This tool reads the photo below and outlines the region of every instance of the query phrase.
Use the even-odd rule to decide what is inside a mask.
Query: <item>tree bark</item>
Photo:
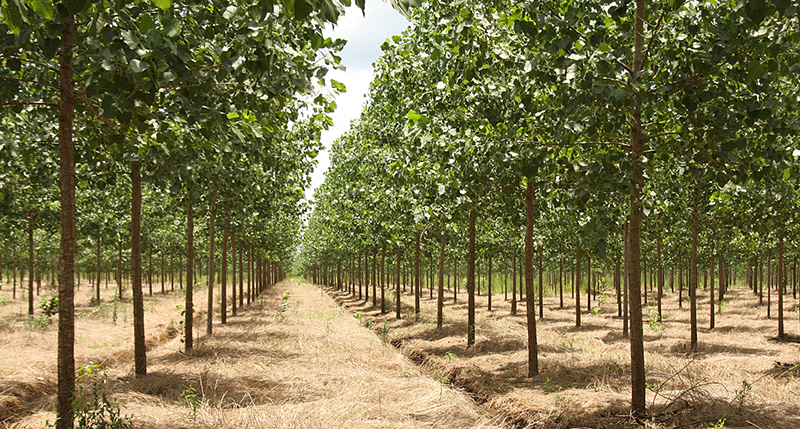
[[[526,311],[528,342],[528,378],[533,377],[539,374],[538,363],[538,348],[536,326],[534,291],[533,264],[533,255],[534,251],[533,247],[534,207],[534,197],[535,191],[531,180],[528,180],[525,196],[526,196],[526,221],[525,244],[525,267],[526,299]]]
[[[141,177],[138,162],[134,161],[131,165],[132,195],[131,238],[131,258],[133,309],[134,325],[134,353],[135,375],[139,376],[146,375],[147,371],[145,336],[144,314],[142,290],[141,229],[141,214],[142,200]]]
[[[517,315],[517,251],[516,246],[513,253],[512,262],[512,290],[511,311],[511,315]]]
[[[471,347],[475,342],[475,261],[476,257],[475,240],[475,223],[477,214],[474,209],[470,211],[468,232],[469,236],[468,253],[467,278],[468,307],[467,338],[467,348]]]
[[[690,301],[690,329],[691,331],[690,346],[691,351],[696,351],[698,339],[697,328],[697,301],[696,296],[698,275],[697,268],[698,225],[698,206],[697,197],[693,197],[692,214],[692,247],[690,267],[689,291]]]
[[[226,226],[223,231],[222,255],[221,298],[221,324],[227,324],[227,256],[229,232],[229,228]]]
[[[421,286],[420,279],[420,234],[418,231],[415,235],[415,274],[414,279],[415,287],[414,285],[415,307],[415,317],[417,321],[420,319],[420,314],[421,310],[420,305]]]
[[[28,314],[33,317],[34,311],[34,293],[33,289],[34,273],[34,248],[33,227],[33,223],[35,215],[32,210],[28,214],[28,265],[29,269],[28,284]]]
[[[783,298],[784,292],[784,283],[783,250],[783,235],[782,230],[779,230],[779,255],[777,271],[778,275],[778,282],[777,280],[778,292],[778,339],[783,340],[785,339],[784,324]]]
[[[73,50],[75,27],[74,14],[61,18],[62,33],[59,57],[59,87],[60,93],[59,116],[60,198],[61,205],[60,220],[59,299],[58,363],[57,416],[56,425],[58,429],[71,429],[73,425],[73,417],[72,401],[75,384],[74,341],[75,334],[74,325],[74,269],[76,242],[75,168],[73,134],[74,116],[74,99]]]
[[[396,309],[396,319],[401,319],[401,292],[400,288],[401,278],[401,250],[399,244],[396,249],[396,278],[395,287]]]
[[[641,290],[640,255],[640,242],[643,217],[641,194],[644,185],[643,164],[644,142],[642,132],[642,105],[635,105],[631,120],[631,159],[633,166],[631,174],[630,197],[631,202],[629,220],[630,218],[629,251],[630,257],[628,274],[630,293],[630,343],[631,363],[632,407],[631,411],[634,416],[641,416],[645,414],[645,404],[646,392],[644,359]],[[636,0],[636,9],[634,25],[634,46],[632,76],[632,81],[636,84],[638,80],[638,73],[643,69],[644,63],[643,51],[644,43],[643,25],[645,14],[645,0]]]
[[[543,251],[542,246],[539,246],[538,251],[538,266],[539,294],[538,298],[539,304],[539,316],[540,320],[544,318],[543,307]]]
[[[217,187],[215,186],[209,207],[209,238],[208,273],[208,291],[206,331],[208,335],[212,335],[213,327],[213,295],[215,272],[214,262],[215,242],[215,216],[214,211],[217,195]]]
[[[184,343],[186,355],[191,354],[193,347],[193,338],[192,334],[193,328],[193,299],[194,269],[193,222],[193,207],[190,194],[189,194],[187,204],[187,213],[186,211],[187,225],[186,239],[187,241],[187,258],[186,281],[185,291],[186,299],[184,310],[184,328],[185,332]]]
[[[437,302],[437,328],[442,328],[443,324],[443,312],[444,290],[444,268],[445,256],[446,234],[444,230],[441,235],[441,239],[439,259],[439,280]]]

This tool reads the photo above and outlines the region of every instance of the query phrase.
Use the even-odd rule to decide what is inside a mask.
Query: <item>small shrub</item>
[[[91,429],[134,429],[130,416],[122,416],[119,409],[110,399],[106,388],[107,378],[104,368],[93,362],[77,367],[76,371],[78,386],[72,402],[72,407],[74,414],[74,421],[75,427]],[[81,385],[81,381],[90,383],[88,387]],[[47,427],[55,427],[47,421]]]
[[[35,317],[30,315],[25,319],[24,324],[26,328],[32,331],[43,331],[47,329],[50,325],[52,321],[51,317],[45,314]]]
[[[192,421],[196,421],[197,414],[197,410],[200,404],[200,399],[196,389],[192,386],[191,386],[182,391],[180,395],[183,399],[186,406],[190,411],[190,418]]]
[[[449,360],[451,360],[457,357],[451,350],[447,350],[444,354],[444,359]]]
[[[663,327],[660,316],[657,310],[652,308],[648,307],[649,314],[650,316],[648,324],[650,328],[654,331],[658,331]]]
[[[278,305],[278,309],[280,313],[284,313],[286,310],[288,306],[290,297],[290,293],[289,292],[285,292],[282,296],[282,302]]]
[[[59,303],[58,296],[52,296],[54,297],[44,299],[40,302],[39,306],[40,308],[46,316],[51,317],[58,313]]]

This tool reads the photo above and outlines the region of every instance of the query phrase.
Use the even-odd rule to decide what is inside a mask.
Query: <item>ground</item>
[[[380,306],[338,290],[327,289],[334,298],[376,329],[388,330],[387,340],[440,380],[466,390],[491,413],[521,426],[565,428],[580,427],[740,427],[781,428],[800,427],[800,370],[800,345],[795,341],[776,341],[777,328],[775,296],[772,297],[772,319],[766,319],[766,294],[762,305],[743,285],[730,289],[722,306],[717,306],[716,329],[708,330],[709,306],[707,290],[698,292],[699,349],[689,354],[689,302],[678,308],[677,291],[664,295],[664,318],[659,324],[652,292],[645,308],[645,356],[647,373],[649,418],[641,422],[630,419],[630,356],[628,339],[624,337],[614,294],[601,292],[593,303],[593,311],[586,310],[586,295],[582,294],[582,326],[576,329],[574,300],[566,290],[564,309],[548,287],[544,299],[544,319],[537,320],[540,375],[527,379],[527,340],[524,303],[519,304],[518,316],[510,316],[510,303],[495,292],[492,311],[488,311],[488,300],[485,295],[477,297],[476,345],[466,348],[466,293],[462,289],[455,304],[451,290],[445,293],[444,328],[436,329],[436,307],[428,288],[423,288],[420,321],[413,323],[413,297],[408,289],[402,296],[402,320],[395,319],[393,290],[386,292],[387,314],[380,314]],[[787,333],[793,338],[800,336],[796,302],[789,293],[785,310]]]
[[[187,428],[202,427],[225,428],[306,428],[497,427],[501,425],[464,394],[432,378],[344,310],[318,287],[287,280],[268,289],[255,303],[229,319],[226,325],[216,324],[213,337],[204,336],[205,323],[197,323],[201,331],[191,357],[183,354],[178,330],[180,294],[157,295],[146,307],[148,340],[152,347],[148,354],[148,376],[132,377],[132,331],[120,327],[130,325],[130,304],[120,303],[115,326],[105,309],[78,319],[77,366],[95,361],[105,368],[107,390],[123,416],[129,416],[136,428]],[[21,308],[12,303],[3,308],[6,322],[0,345],[3,369],[0,378],[3,426],[39,428],[54,419],[53,408],[55,400],[55,324],[43,330],[24,325]],[[85,389],[91,389],[92,383],[102,380],[102,374],[78,380]],[[198,292],[197,298],[205,296],[205,290]],[[197,308],[206,308],[201,299]],[[81,306],[79,312],[92,311]]]

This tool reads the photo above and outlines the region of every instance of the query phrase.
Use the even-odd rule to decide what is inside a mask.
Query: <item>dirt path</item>
[[[149,353],[149,376],[138,379],[128,379],[128,375],[112,368],[108,376],[121,379],[114,387],[114,399],[120,404],[123,414],[132,415],[136,427],[151,428],[209,427],[220,428],[256,427],[261,428],[305,428],[496,427],[495,423],[482,416],[477,406],[463,395],[420,373],[416,366],[382,341],[348,312],[338,306],[316,286],[287,281],[269,289],[256,303],[228,321],[227,325],[216,325],[213,337],[202,336],[191,358],[180,353],[181,344],[177,338]],[[278,309],[285,291],[289,293],[288,303],[283,313]]]

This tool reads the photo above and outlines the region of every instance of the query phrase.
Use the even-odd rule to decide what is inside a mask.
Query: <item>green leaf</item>
[[[767,68],[765,64],[759,61],[752,61],[748,66],[747,74],[747,78],[748,82],[752,82],[758,79],[767,73]]]
[[[611,47],[606,43],[601,43],[598,48],[602,53],[607,53],[611,51]]]
[[[71,14],[77,14],[81,12],[84,8],[86,6],[87,0],[64,0],[63,3],[67,10]]]
[[[150,16],[149,14],[143,14],[141,17],[139,24],[139,29],[142,34],[146,34],[150,29],[154,28],[155,24],[153,20]]]
[[[141,61],[137,59],[132,59],[130,63],[131,68],[134,73],[140,73],[148,69],[149,67],[149,63]]]
[[[231,119],[235,119],[239,118],[240,115],[236,112],[230,112],[227,114],[227,118],[233,120]]]
[[[52,19],[53,17],[54,8],[51,0],[27,0],[27,4],[40,16],[46,19]]]
[[[745,12],[749,19],[756,25],[760,25],[766,17],[769,11],[768,4],[767,6],[766,0],[748,0],[745,6]]]
[[[22,27],[28,23],[24,8],[17,0],[8,0],[2,2],[2,9],[0,9],[5,22],[9,27],[10,30],[15,34],[19,34]]]
[[[422,117],[422,115],[418,114],[412,109],[408,112],[407,116],[408,120],[409,120],[414,123],[418,122]]]
[[[337,91],[342,92],[346,92],[346,88],[344,84],[340,82],[333,79],[331,79],[331,84],[335,87]]]
[[[21,70],[21,68],[22,64],[20,60],[15,58],[10,58],[6,60],[6,65],[10,71],[17,71]]]
[[[171,38],[176,36],[180,34],[182,28],[181,23],[179,19],[175,18],[166,24],[164,29],[166,36]]]
[[[172,1],[173,0],[152,0],[153,3],[158,7],[165,11],[171,7]]]

